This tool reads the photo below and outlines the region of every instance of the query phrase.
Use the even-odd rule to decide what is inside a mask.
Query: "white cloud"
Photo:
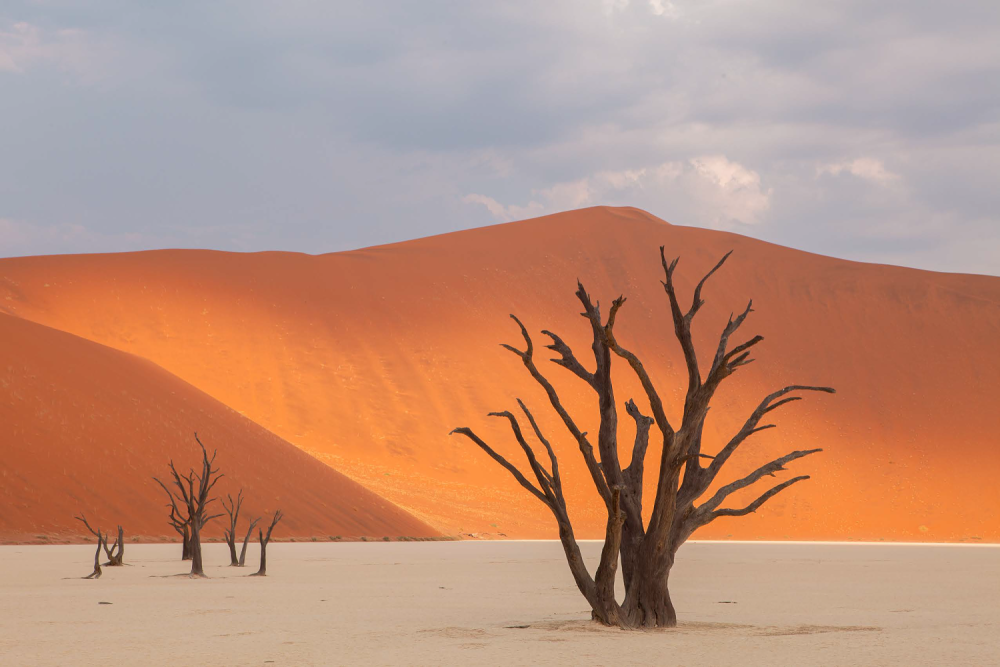
[[[698,224],[719,228],[759,224],[768,212],[773,191],[762,187],[760,174],[720,155],[695,157],[687,162],[665,162],[651,167],[617,171],[602,171],[578,180],[558,183],[550,187],[533,191],[531,201],[526,205],[504,205],[493,198],[480,194],[468,194],[463,199],[464,203],[483,205],[497,221],[508,221],[594,205],[638,204],[650,200],[667,203],[668,209],[676,212],[671,218],[682,224]]]
[[[96,42],[85,31],[74,29],[44,30],[38,26],[25,22],[15,22],[5,29],[0,26],[0,72],[23,74],[35,67],[48,65],[73,74],[82,79],[95,79],[102,68],[108,54],[103,46]]]
[[[862,157],[854,160],[832,163],[820,166],[817,175],[829,174],[835,176],[845,172],[857,177],[883,186],[887,186],[900,180],[899,175],[887,170],[882,161],[867,157]]]
[[[665,16],[669,18],[676,18],[679,16],[679,12],[676,6],[669,0],[649,0],[649,5],[653,14],[659,16]]]

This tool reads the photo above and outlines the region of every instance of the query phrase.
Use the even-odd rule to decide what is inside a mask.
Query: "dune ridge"
[[[663,294],[657,246],[682,259],[675,278],[683,296],[722,253],[736,251],[724,269],[709,282],[694,333],[702,355],[709,354],[727,317],[753,297],[755,310],[741,331],[766,336],[754,363],[729,380],[717,397],[706,428],[706,452],[720,447],[764,394],[790,383],[836,386],[838,395],[810,397],[775,414],[779,428],[757,435],[730,464],[729,480],[769,458],[800,448],[821,446],[825,452],[794,463],[789,473],[813,475],[748,518],[717,520],[695,538],[826,540],[1000,541],[998,508],[1000,360],[990,353],[1000,333],[1000,278],[931,272],[831,259],[728,233],[670,225],[640,210],[600,207],[400,243],[325,255],[175,251],[0,259],[0,310],[148,359],[444,532],[530,538],[555,536],[551,515],[480,451],[447,434],[454,426],[471,425],[498,449],[519,460],[513,438],[486,412],[511,408],[520,396],[535,410],[561,457],[570,508],[582,538],[603,535],[603,514],[574,446],[545,409],[545,397],[501,342],[521,342],[508,313],[516,313],[541,343],[540,329],[553,329],[585,359],[588,331],[573,295],[577,278],[605,305],[621,293],[629,298],[615,329],[623,343],[642,357],[675,417],[683,395],[683,367]],[[595,428],[593,397],[562,369],[540,364],[580,423]],[[642,392],[623,363],[614,366],[619,402],[633,397],[643,406]],[[627,420],[622,420],[620,442],[631,441]]]

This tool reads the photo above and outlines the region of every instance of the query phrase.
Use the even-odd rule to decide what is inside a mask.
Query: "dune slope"
[[[502,533],[509,537],[554,537],[549,512],[469,442],[446,434],[455,426],[471,425],[499,449],[522,460],[510,434],[486,412],[516,407],[515,396],[532,406],[561,455],[571,509],[583,536],[601,536],[604,518],[574,445],[546,409],[545,397],[501,342],[521,343],[508,313],[517,313],[541,343],[540,329],[556,330],[585,359],[588,331],[574,296],[577,278],[606,306],[620,293],[629,297],[615,328],[621,341],[645,360],[675,420],[679,417],[685,376],[660,282],[659,244],[681,258],[676,279],[684,295],[723,252],[736,250],[726,267],[710,281],[694,332],[705,357],[729,315],[753,298],[755,311],[741,333],[766,336],[753,363],[723,385],[706,426],[706,451],[720,447],[762,396],[789,383],[830,384],[840,392],[792,404],[775,415],[779,427],[756,436],[730,464],[729,480],[773,456],[817,445],[825,452],[794,463],[789,473],[813,475],[748,518],[718,520],[697,536],[783,539],[1000,540],[1000,488],[993,482],[1000,471],[1000,360],[991,352],[1000,334],[1000,279],[855,263],[813,255],[722,232],[673,226],[636,209],[595,208],[362,250],[318,256],[289,253],[236,254],[205,251],[173,251],[0,260],[0,309],[147,358],[445,532]],[[543,367],[585,429],[596,430],[594,396],[564,370],[543,362]],[[617,399],[643,401],[641,390],[624,364],[616,364]],[[630,421],[622,414],[620,442],[631,441]]]
[[[286,517],[276,530],[275,536],[430,536],[436,534],[430,527],[191,386],[148,361],[31,322],[0,314],[0,441],[0,493],[4,508],[0,515],[0,541],[22,541],[44,536],[53,540],[87,533],[73,515],[83,511],[94,525],[108,530],[121,523],[128,537],[177,537],[166,522],[165,495],[152,479],[155,474],[166,480],[168,460],[173,459],[182,473],[201,460],[193,432],[210,448],[218,448],[217,463],[225,476],[215,488],[222,494],[245,490],[244,518],[283,509]],[[205,529],[208,536],[221,536],[224,519],[217,519]],[[249,519],[243,519],[238,530],[244,530]]]

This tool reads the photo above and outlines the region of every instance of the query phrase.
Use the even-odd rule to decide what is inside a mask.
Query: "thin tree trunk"
[[[182,561],[192,559],[191,537],[187,527],[184,527],[182,535]]]
[[[195,521],[191,528],[191,532],[190,547],[192,564],[191,575],[195,576],[206,577],[203,567],[202,552],[200,540],[200,529]]]
[[[231,561],[230,566],[239,566],[240,564],[239,560],[237,556],[235,544],[235,538],[231,532],[228,535],[227,543],[230,551]]]
[[[99,536],[94,561],[94,571],[83,579],[96,579],[101,577],[102,573],[100,562],[100,557],[103,541]]]
[[[260,529],[259,533],[260,547],[261,549],[259,571],[249,576],[266,576],[266,548],[269,538],[265,539],[263,532]]]
[[[109,559],[108,566],[122,566],[123,564],[124,543],[123,528],[119,524],[118,529],[118,534],[116,542],[109,555]]]
[[[242,567],[245,566],[245,561],[248,543],[251,537],[253,529],[260,519],[259,517],[251,521],[244,539],[238,562],[238,566]]]

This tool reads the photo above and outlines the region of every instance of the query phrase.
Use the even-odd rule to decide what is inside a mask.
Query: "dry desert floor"
[[[671,581],[681,626],[667,631],[627,632],[595,626],[569,575],[558,542],[356,543],[271,543],[267,578],[247,578],[256,568],[256,548],[247,555],[254,567],[229,569],[225,544],[206,544],[207,580],[169,577],[184,570],[177,545],[127,545],[125,568],[106,568],[98,581],[67,578],[90,573],[93,551],[85,546],[0,546],[0,662],[4,665],[373,665],[407,664],[770,665],[1000,665],[1000,548],[987,546],[765,543],[690,543],[681,548]],[[599,543],[584,544],[588,558],[597,558]]]

